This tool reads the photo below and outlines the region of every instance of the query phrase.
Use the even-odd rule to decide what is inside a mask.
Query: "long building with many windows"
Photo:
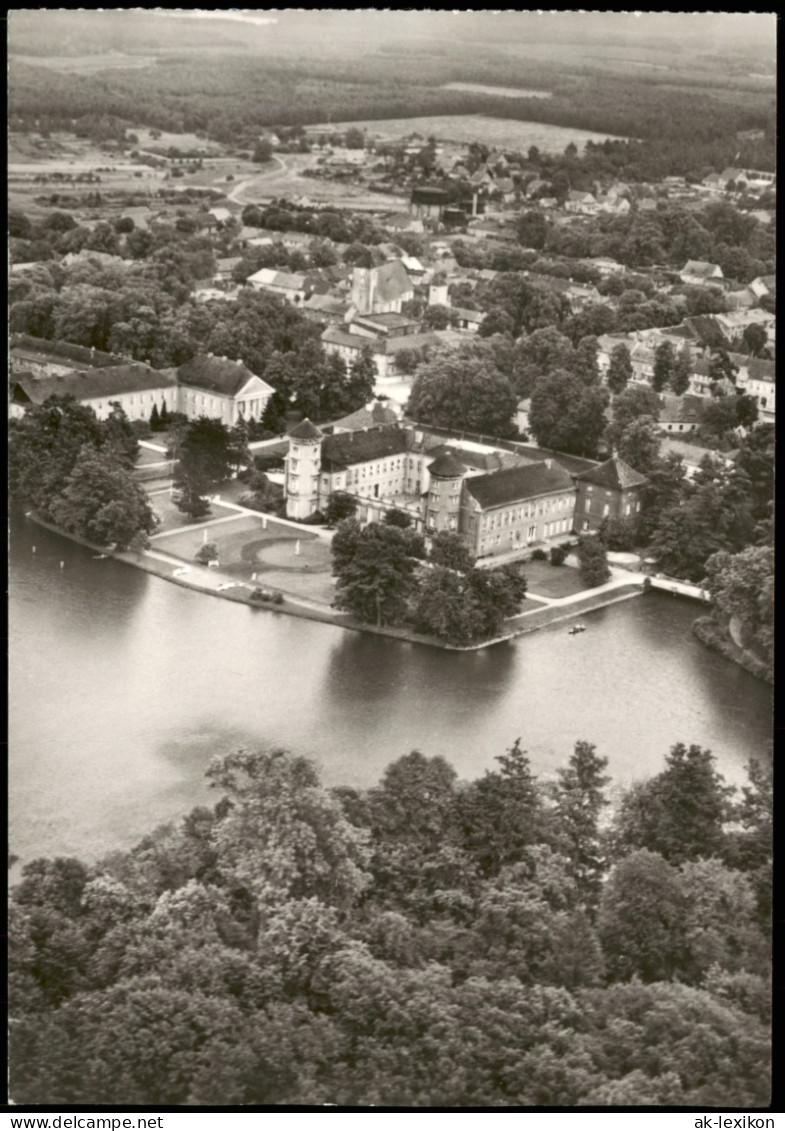
[[[288,517],[304,520],[325,508],[332,493],[345,492],[356,499],[358,519],[363,523],[380,520],[391,508],[405,511],[426,536],[447,530],[459,534],[475,558],[506,555],[566,538],[577,529],[595,531],[604,516],[637,514],[640,489],[647,481],[616,457],[586,470],[569,469],[555,456],[527,448],[525,454],[456,440],[448,441],[410,425],[383,425],[327,435],[306,419],[289,431],[289,451],[285,459],[285,487]],[[591,510],[576,511],[578,497],[592,500]]]

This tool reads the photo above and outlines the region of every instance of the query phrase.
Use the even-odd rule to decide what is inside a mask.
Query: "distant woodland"
[[[775,153],[774,94],[754,78],[756,63],[742,59],[727,65],[721,60],[673,72],[614,70],[611,62],[567,65],[532,52],[532,58],[512,58],[487,43],[474,47],[460,41],[441,54],[430,44],[413,51],[407,44],[358,50],[351,44],[326,46],[321,56],[289,44],[276,53],[263,40],[251,54],[240,46],[236,29],[220,22],[208,67],[194,44],[204,41],[204,31],[186,20],[147,20],[102,33],[89,23],[76,35],[68,12],[62,36],[44,35],[36,22],[15,25],[12,53],[9,111],[12,128],[58,130],[109,122],[120,137],[125,127],[146,126],[174,132],[199,132],[225,144],[249,144],[262,128],[344,120],[477,113],[578,128],[641,139],[647,144],[643,176],[698,173],[705,166],[720,169],[734,163],[773,170]],[[116,68],[81,74],[44,66],[56,46],[70,54],[115,50],[149,52],[151,65],[137,69]],[[440,88],[455,80],[551,91],[552,98],[512,98]],[[765,138],[738,142],[737,132],[765,130]]]

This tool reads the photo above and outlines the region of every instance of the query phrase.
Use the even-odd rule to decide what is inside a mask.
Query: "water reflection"
[[[594,742],[618,784],[658,772],[671,745],[680,740],[710,747],[729,781],[743,781],[745,762],[765,751],[771,732],[769,688],[704,647],[689,633],[695,606],[652,593],[585,616],[588,632],[571,638],[562,624],[480,653],[452,653],[254,610],[203,596],[111,561],[95,562],[88,551],[35,527],[36,556],[31,554],[31,524],[16,520],[12,527],[10,734],[10,831],[12,850],[24,857],[65,852],[89,858],[133,843],[153,826],[213,800],[203,776],[211,756],[245,745],[280,746],[317,759],[327,784],[373,785],[390,762],[413,749],[447,758],[462,778],[477,777],[519,736],[538,774],[549,775],[566,762],[578,738]],[[62,572],[51,563],[65,560]]]

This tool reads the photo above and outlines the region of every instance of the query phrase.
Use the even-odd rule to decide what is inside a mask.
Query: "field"
[[[610,135],[534,122],[523,122],[479,115],[451,115],[342,122],[320,128],[342,130],[352,127],[367,130],[370,135],[394,138],[405,137],[415,132],[426,138],[433,135],[438,139],[466,144],[476,142],[525,152],[530,146],[536,146],[543,152],[561,153],[572,141],[580,150],[587,141],[601,142]]]
[[[97,72],[115,69],[139,69],[151,65],[155,60],[152,56],[128,55],[120,53],[111,53],[80,56],[28,56],[16,54],[10,56],[9,61],[12,66],[14,61],[33,66],[77,74],[92,74]]]
[[[143,150],[153,146],[156,150],[171,147],[184,151],[197,150],[210,150],[220,155],[222,148],[218,143],[192,133],[173,133],[165,131],[155,131],[161,135],[157,137],[151,136],[151,131],[146,128],[134,127],[130,132],[134,133],[138,139],[138,148]]]
[[[521,98],[552,98],[552,93],[548,91],[488,85],[472,83],[453,82],[442,84],[441,89],[495,95],[502,97]]]
[[[245,180],[233,188],[228,194],[230,200],[240,204],[256,203],[275,198],[305,196],[310,202],[349,206],[359,209],[372,209],[380,211],[396,211],[406,206],[406,200],[402,196],[374,192],[356,184],[313,177],[303,176],[303,170],[315,167],[315,157],[308,154],[287,154],[274,157],[272,162],[255,177]]]

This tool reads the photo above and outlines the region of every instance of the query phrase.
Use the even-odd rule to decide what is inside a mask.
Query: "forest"
[[[568,126],[644,141],[644,176],[693,173],[707,164],[718,171],[736,160],[746,166],[773,169],[775,157],[774,96],[755,80],[731,74],[721,68],[693,75],[682,69],[665,81],[655,73],[615,73],[610,69],[506,57],[495,48],[458,45],[446,56],[420,52],[353,51],[348,44],[342,53],[279,54],[217,53],[210,56],[210,67],[194,52],[158,54],[143,68],[75,74],[36,64],[33,54],[13,59],[8,114],[12,129],[98,129],[100,121],[112,123],[118,141],[125,129],[142,125],[175,132],[196,131],[228,145],[252,145],[261,128],[346,120],[471,113]],[[442,84],[457,80],[548,90],[552,98],[509,98],[475,92],[443,89]],[[737,132],[765,130],[764,139],[738,141]]]
[[[317,1105],[442,1107],[657,1106],[752,1108],[769,1103],[771,774],[762,763],[751,763],[743,789],[727,787],[709,750],[677,742],[665,756],[663,771],[626,789],[612,807],[606,757],[581,740],[551,780],[537,779],[518,739],[481,778],[461,782],[447,760],[415,751],[393,762],[373,789],[325,788],[312,761],[279,749],[244,749],[214,759],[207,774],[217,801],[88,866],[73,857],[27,862],[12,893],[10,937],[11,1094],[16,1104],[180,1105]]]

